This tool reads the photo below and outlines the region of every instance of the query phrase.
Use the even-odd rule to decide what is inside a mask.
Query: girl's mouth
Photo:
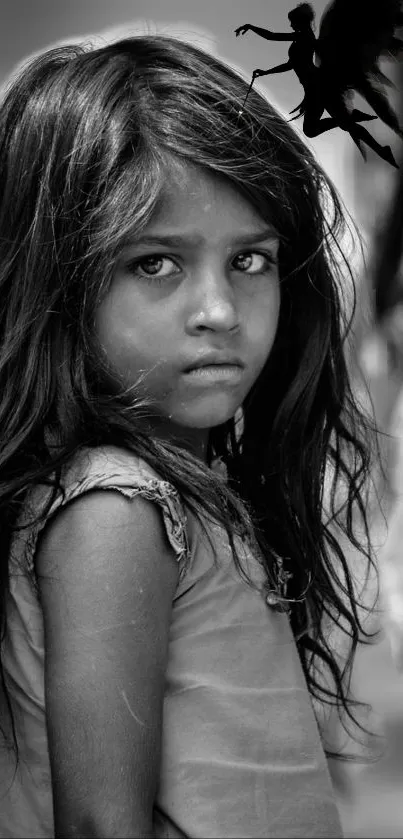
[[[237,384],[241,380],[243,369],[240,364],[235,364],[224,363],[220,364],[208,364],[187,370],[184,375],[189,382],[196,383],[222,383]]]

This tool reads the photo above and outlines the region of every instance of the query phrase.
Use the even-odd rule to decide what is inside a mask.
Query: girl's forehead
[[[166,203],[177,198],[182,199],[189,195],[193,197],[200,196],[203,192],[207,194],[219,194],[225,182],[227,183],[223,177],[206,167],[184,161],[174,161],[165,171],[164,183],[160,194],[159,203]]]
[[[231,181],[218,173],[194,164],[179,163],[167,171],[162,189],[153,214],[147,227],[163,225],[191,227],[201,222],[206,228],[210,219],[213,229],[218,223],[222,227],[234,225],[234,228],[258,228],[267,229],[267,221],[261,216],[253,205]]]

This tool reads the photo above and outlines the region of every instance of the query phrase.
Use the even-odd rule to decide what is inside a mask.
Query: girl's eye
[[[257,274],[266,272],[275,264],[275,260],[273,256],[269,254],[265,254],[258,252],[242,252],[235,257],[233,264],[236,270],[251,274]]]
[[[131,273],[137,276],[142,276],[152,279],[154,278],[158,280],[170,277],[180,272],[179,268],[171,258],[161,255],[150,255],[130,262],[128,267]]]

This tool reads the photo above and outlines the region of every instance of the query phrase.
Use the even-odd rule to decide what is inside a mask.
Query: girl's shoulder
[[[169,495],[176,494],[174,487],[168,482],[163,480],[153,468],[144,460],[128,450],[113,445],[107,445],[94,448],[81,448],[64,469],[62,477],[63,486],[66,493],[73,492],[79,487],[82,492],[95,482],[97,486],[101,489],[103,485],[110,487],[114,480],[120,488],[153,487]]]
[[[63,507],[87,493],[96,490],[116,491],[130,500],[139,495],[159,506],[168,540],[180,565],[181,572],[185,570],[189,551],[187,532],[187,516],[182,500],[174,486],[161,478],[158,474],[147,462],[125,449],[109,445],[95,448],[84,448],[78,451],[62,471],[60,486],[57,491],[52,493],[52,489],[42,485],[38,486],[31,492],[23,512],[24,528],[19,532],[24,543],[24,558],[29,570],[33,570],[36,547],[40,535],[49,520]]]

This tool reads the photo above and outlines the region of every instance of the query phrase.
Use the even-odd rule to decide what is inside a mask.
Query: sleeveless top
[[[19,747],[19,763],[16,770],[14,751],[6,746],[0,733],[0,837],[54,837],[51,782],[46,730],[44,690],[44,629],[34,570],[34,556],[39,533],[58,508],[91,489],[115,490],[131,500],[138,494],[158,505],[172,550],[179,564],[179,579],[173,602],[165,686],[160,780],[154,808],[154,832],[156,837],[328,837],[341,837],[342,832],[327,765],[311,701],[287,615],[270,608],[266,600],[263,569],[248,547],[237,541],[252,584],[245,581],[235,567],[225,531],[216,524],[210,529],[214,551],[199,528],[189,533],[184,506],[174,488],[134,455],[112,447],[83,450],[75,457],[65,476],[64,487],[43,522],[16,533],[10,557],[10,591],[7,604],[8,630],[3,649],[3,666],[13,711]],[[32,493],[27,509],[39,511],[50,490],[40,487]]]

